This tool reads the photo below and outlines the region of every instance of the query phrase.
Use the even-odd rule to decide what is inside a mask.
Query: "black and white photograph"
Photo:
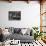
[[[8,15],[9,19],[10,20],[20,20],[21,18],[21,11],[10,11],[8,12],[9,16]]]

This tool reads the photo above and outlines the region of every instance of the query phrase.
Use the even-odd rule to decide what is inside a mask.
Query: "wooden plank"
[[[41,6],[42,6],[40,2],[40,26],[42,26],[42,20],[41,9],[42,9]],[[40,27],[40,32],[42,32],[42,27]]]
[[[11,1],[13,0],[9,0],[9,3],[13,2]]]

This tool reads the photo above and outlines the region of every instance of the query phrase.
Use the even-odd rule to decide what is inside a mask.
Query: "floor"
[[[34,41],[33,43],[21,43],[13,45],[8,44],[2,45],[5,46],[46,46],[46,44],[41,40],[36,41],[38,40]],[[1,44],[0,46],[2,46]]]

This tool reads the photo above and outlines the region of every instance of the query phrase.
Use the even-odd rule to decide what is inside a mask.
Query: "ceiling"
[[[46,1],[46,0],[0,0],[1,1],[10,1],[8,2],[17,1],[27,1],[27,3],[30,1],[39,1],[40,3],[44,1]]]
[[[40,1],[38,0],[11,0],[14,1]],[[8,0],[0,0],[3,1],[10,1]]]

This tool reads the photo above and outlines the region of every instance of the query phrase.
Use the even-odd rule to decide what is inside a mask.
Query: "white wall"
[[[12,27],[10,26],[15,27],[29,27],[36,26],[40,26],[40,4],[39,3],[34,1],[35,2],[31,2],[28,4],[25,2],[14,2],[10,3],[6,2],[1,2],[0,0],[0,26],[4,27],[8,26],[6,27]],[[13,21],[9,21],[8,18],[8,11],[21,11],[21,20],[17,21],[18,20]]]

